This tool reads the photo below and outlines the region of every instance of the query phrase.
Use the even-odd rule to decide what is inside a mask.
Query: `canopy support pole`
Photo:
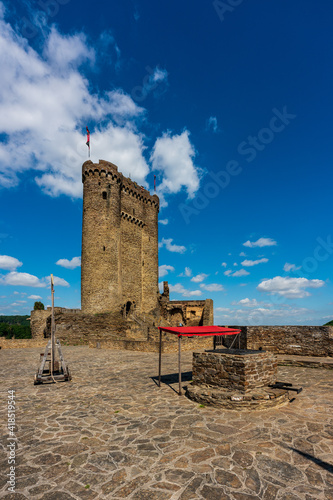
[[[159,333],[160,333],[159,346],[159,382],[158,384],[160,388],[161,386],[161,366],[162,348],[162,330],[160,330]]]
[[[179,396],[183,395],[182,394],[181,379],[181,335],[179,335],[178,338],[178,348],[179,346],[178,353],[178,361],[179,379]]]

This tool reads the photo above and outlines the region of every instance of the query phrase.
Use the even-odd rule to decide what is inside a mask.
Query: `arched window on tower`
[[[108,192],[104,191],[102,193],[102,197],[105,201],[107,198],[107,193]]]

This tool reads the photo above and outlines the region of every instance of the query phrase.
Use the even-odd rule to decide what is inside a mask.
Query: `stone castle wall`
[[[47,344],[46,340],[42,338],[26,339],[7,339],[3,337],[0,337],[0,349],[10,349],[27,348],[31,348],[40,347],[44,351],[45,348]]]
[[[276,354],[301,355],[306,356],[315,356],[322,357],[333,356],[333,327],[329,326],[295,326],[288,325],[284,326],[249,326],[243,327],[235,326],[235,328],[241,328],[241,340],[240,347],[244,349],[261,349],[272,352]],[[223,345],[229,348],[235,336],[227,336],[223,338]],[[237,340],[235,346],[239,346]]]
[[[156,343],[160,337],[156,324],[150,321],[134,320],[125,320],[121,314],[85,314],[78,310],[73,310],[55,307],[56,335],[60,340],[70,345],[76,345],[85,344],[93,346],[99,341],[102,347],[117,348],[129,348],[130,344],[125,342],[142,342],[142,344],[135,344],[135,350],[156,350]],[[325,357],[333,357],[333,327],[325,326],[251,326],[243,327],[228,325],[228,327],[241,328],[240,349],[260,350],[259,349],[278,354]],[[31,311],[31,327],[33,340],[43,339],[50,334],[51,307],[46,311]],[[188,343],[183,341],[184,347],[213,349],[214,337],[210,337],[197,344],[195,339],[188,339]],[[192,301],[197,303],[202,302],[208,306],[203,308],[202,317],[204,325],[214,324],[211,320],[212,301]],[[163,334],[164,352],[174,352],[173,344],[176,340],[176,336]],[[235,335],[222,336],[223,347],[230,347]],[[193,303],[184,301],[190,309]],[[238,340],[234,344],[234,348],[238,348]],[[201,303],[197,307],[202,307]]]
[[[47,327],[47,323],[51,316],[51,307],[49,307],[45,310],[35,310],[31,311],[30,316],[30,324],[32,339],[43,339],[46,337]],[[69,309],[58,307],[53,308],[56,314],[61,312],[66,313],[71,313],[76,314],[81,313],[81,309]]]
[[[63,345],[88,345],[92,347],[97,347],[115,349],[123,349],[141,351],[158,351],[159,331],[156,325],[151,321],[142,322],[141,320],[127,319],[119,312],[115,313],[85,314],[59,308],[55,308],[55,335]],[[49,338],[51,334],[51,311],[34,311],[33,317],[40,318],[40,323],[44,328],[32,333],[34,341]],[[209,349],[213,348],[213,337],[190,338],[182,338],[182,350]],[[176,352],[178,348],[178,336],[163,332],[162,337],[162,352]]]
[[[101,160],[96,165],[89,160],[82,165],[82,179],[84,188],[83,199],[82,249],[81,276],[81,292],[82,312],[87,313],[100,313],[118,310],[127,303],[134,303],[138,312],[149,312],[155,309],[158,303],[158,222],[159,200],[156,194],[151,196],[149,192],[121,174],[116,166],[109,162]]]

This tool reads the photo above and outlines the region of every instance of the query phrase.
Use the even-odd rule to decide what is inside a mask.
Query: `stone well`
[[[213,351],[193,352],[192,382],[187,388],[186,395],[191,399],[202,404],[232,409],[247,409],[251,408],[262,409],[280,405],[288,402],[288,395],[286,390],[269,388],[276,382],[277,370],[277,358],[273,353],[262,351],[230,349],[223,349]]]

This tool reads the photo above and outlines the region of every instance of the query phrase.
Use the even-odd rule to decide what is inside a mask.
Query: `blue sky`
[[[153,191],[153,174],[157,176],[157,191],[161,201],[159,232],[160,281],[169,280],[172,299],[214,299],[216,324],[322,324],[333,318],[332,295],[333,239],[331,217],[332,166],[333,50],[332,36],[333,4],[327,0],[315,5],[310,0],[280,0],[252,2],[246,0],[161,2],[142,0],[112,1],[94,4],[83,0],[51,0],[0,3],[1,84],[0,93],[0,314],[29,314],[35,300],[50,304],[49,274],[55,274],[56,306],[80,308],[80,267],[82,200],[81,167],[87,156],[85,125],[91,130],[91,160],[106,159],[118,165],[119,170]]]

